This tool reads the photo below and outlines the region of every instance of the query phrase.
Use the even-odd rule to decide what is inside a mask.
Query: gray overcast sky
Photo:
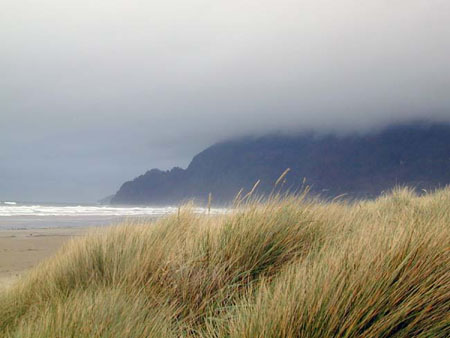
[[[1,0],[0,9],[0,200],[67,201],[93,201],[116,191],[122,183],[154,167],[166,169],[176,165],[185,167],[194,154],[214,142],[232,136],[278,130],[296,130],[313,128],[321,130],[363,130],[392,122],[414,119],[450,120],[450,1],[446,0],[230,0],[226,1],[204,0],[63,0]]]

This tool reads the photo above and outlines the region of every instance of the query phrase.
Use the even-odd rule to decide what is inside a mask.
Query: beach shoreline
[[[5,288],[11,285],[28,271],[44,260],[52,256],[61,248],[63,244],[72,239],[84,236],[94,228],[90,227],[73,227],[69,228],[28,229],[0,229],[0,289]]]

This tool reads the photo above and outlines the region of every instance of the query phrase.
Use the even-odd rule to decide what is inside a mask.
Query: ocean
[[[0,202],[0,229],[25,229],[83,227],[101,226],[118,224],[126,220],[138,221],[155,219],[169,214],[176,213],[178,208],[173,206],[161,207],[131,206],[87,205],[56,204],[34,203],[25,203],[9,201]],[[211,209],[211,214],[215,214],[224,213],[226,209]],[[209,211],[204,208],[195,208],[194,213],[206,213]]]

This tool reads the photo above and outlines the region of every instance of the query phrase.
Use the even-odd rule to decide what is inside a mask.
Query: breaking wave
[[[78,217],[87,216],[120,216],[124,217],[143,216],[161,216],[177,212],[178,208],[176,207],[124,207],[102,206],[57,206],[35,205],[25,205],[11,204],[15,202],[3,202],[3,205],[0,205],[0,217],[17,216],[74,216]],[[226,209],[211,209],[211,214],[217,214],[224,213]],[[206,213],[208,209],[202,208],[195,208],[194,213]]]

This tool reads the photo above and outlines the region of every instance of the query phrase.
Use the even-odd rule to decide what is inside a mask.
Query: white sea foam
[[[27,216],[74,216],[78,217],[87,216],[120,216],[124,217],[143,216],[161,216],[177,212],[178,208],[174,207],[125,207],[103,206],[58,206],[36,205],[26,205],[10,204],[4,201],[4,205],[0,205],[0,217]],[[217,214],[224,213],[226,209],[211,209],[211,214]],[[207,213],[207,209],[203,208],[195,208],[194,213]]]
[[[3,204],[8,205],[14,205],[18,204],[15,202],[6,201],[4,202],[3,203]]]

